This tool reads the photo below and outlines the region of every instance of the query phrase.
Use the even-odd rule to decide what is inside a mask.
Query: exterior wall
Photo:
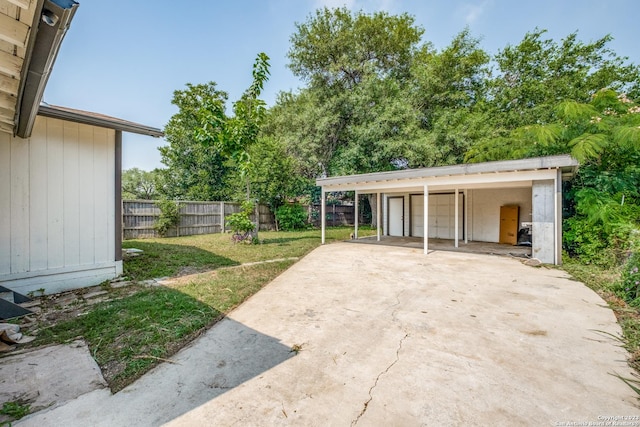
[[[482,189],[468,190],[469,216],[469,240],[489,242],[499,242],[500,218],[500,206],[507,205],[517,205],[520,207],[519,212],[519,224],[532,221],[532,192],[531,188],[517,188],[501,189],[497,188],[495,189]]]
[[[31,137],[27,139],[15,138],[8,134],[0,134],[0,284],[21,293],[25,293],[43,288],[46,294],[96,284],[122,273],[122,262],[115,259],[115,131],[108,129],[38,116]]]
[[[556,237],[555,216],[556,212],[555,195],[555,184],[553,180],[545,180],[543,181],[534,181],[533,186],[533,203],[534,207],[533,211],[532,240],[532,256],[545,263],[555,264]],[[558,236],[559,241],[561,242],[561,236]]]

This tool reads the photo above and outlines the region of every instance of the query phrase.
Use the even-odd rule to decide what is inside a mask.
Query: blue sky
[[[634,63],[640,63],[638,19],[640,15],[640,2],[633,0],[545,0],[528,1],[500,0],[371,0],[255,0],[171,2],[167,1],[129,0],[125,2],[78,0],[80,5],[61,48],[44,96],[44,102],[101,113],[161,128],[177,110],[170,102],[174,90],[184,88],[186,83],[216,82],[219,89],[227,91],[232,101],[238,98],[250,82],[252,64],[258,52],[264,52],[271,57],[271,77],[265,88],[263,99],[272,106],[279,91],[295,90],[303,85],[287,67],[290,36],[295,32],[295,23],[302,23],[319,7],[346,7],[367,12],[382,10],[392,13],[408,12],[424,30],[423,41],[429,41],[438,49],[446,47],[457,33],[468,26],[474,36],[481,38],[483,49],[492,54],[509,44],[519,44],[526,32],[539,28],[547,29],[549,37],[558,40],[577,30],[581,41],[590,42],[609,34],[614,37],[611,48]],[[162,166],[157,147],[165,144],[164,140],[125,133],[123,137],[123,169],[137,167],[147,170]]]

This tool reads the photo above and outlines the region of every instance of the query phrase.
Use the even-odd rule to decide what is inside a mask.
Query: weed
[[[0,414],[9,416],[15,420],[19,420],[30,413],[31,409],[30,405],[21,401],[10,401],[8,402],[4,402],[0,410]]]

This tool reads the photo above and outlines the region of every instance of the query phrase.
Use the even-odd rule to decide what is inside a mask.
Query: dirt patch
[[[17,322],[20,326],[23,333],[36,336],[39,330],[48,328],[68,320],[84,315],[91,309],[93,305],[99,302],[115,300],[129,296],[145,288],[145,286],[129,282],[114,282],[106,284],[56,294],[33,297],[33,301],[28,308],[33,314],[22,317]],[[38,345],[34,342],[33,346]]]

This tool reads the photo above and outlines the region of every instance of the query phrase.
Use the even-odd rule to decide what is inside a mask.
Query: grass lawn
[[[260,232],[261,245],[232,244],[228,234],[218,234],[159,239],[124,241],[122,247],[143,249],[143,255],[124,260],[124,275],[135,281],[215,270],[211,272],[179,280],[168,286],[148,286],[137,284],[117,289],[104,285],[110,296],[109,300],[87,307],[80,307],[72,315],[58,317],[50,321],[41,321],[38,325],[37,338],[31,345],[68,342],[81,337],[88,343],[91,353],[101,368],[105,378],[114,392],[125,387],[160,362],[168,358],[293,264],[295,260],[320,245],[320,230],[296,232]],[[352,228],[327,228],[326,238],[328,243],[348,239]],[[280,259],[280,261],[244,266],[240,264]],[[361,235],[370,234],[374,231],[362,230]],[[50,306],[55,310],[55,300]],[[233,268],[220,267],[240,266]]]

